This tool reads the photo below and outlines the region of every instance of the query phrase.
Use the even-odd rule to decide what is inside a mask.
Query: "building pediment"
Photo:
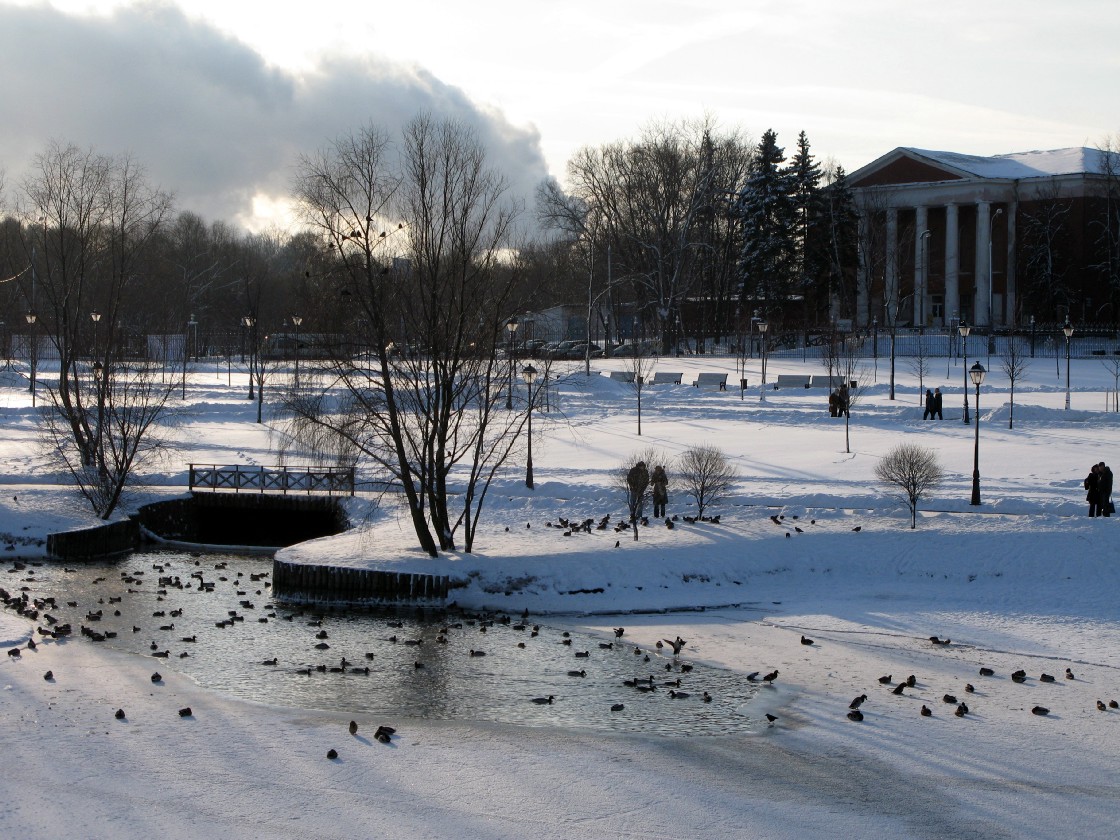
[[[968,172],[922,155],[911,149],[899,148],[852,173],[848,183],[855,189],[883,186],[935,183],[960,180],[969,177]]]

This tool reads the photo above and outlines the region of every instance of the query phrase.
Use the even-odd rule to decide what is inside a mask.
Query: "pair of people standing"
[[[1084,486],[1087,492],[1086,499],[1089,505],[1089,517],[1101,516],[1109,517],[1115,510],[1111,497],[1113,486],[1113,473],[1103,460],[1098,464],[1094,464],[1084,482]]]
[[[932,392],[927,388],[925,399],[925,409],[923,415],[923,419],[943,419],[942,412],[942,395],[939,388],[935,388]]]
[[[653,512],[654,518],[663,518],[665,514],[668,497],[667,491],[668,481],[664,468],[660,465],[655,467],[651,476],[644,462],[639,462],[628,472],[627,479],[630,511],[632,519],[640,519],[643,514],[643,502],[646,490],[650,489],[654,508]]]

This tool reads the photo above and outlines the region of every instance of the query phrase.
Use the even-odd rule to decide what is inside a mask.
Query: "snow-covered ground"
[[[1119,519],[1088,519],[1081,482],[1092,462],[1114,460],[1120,437],[1120,415],[1106,410],[1114,376],[1097,360],[1072,362],[1072,410],[1065,410],[1064,364],[1038,357],[1016,388],[1013,430],[1007,382],[995,357],[980,398],[981,507],[970,507],[975,427],[961,422],[963,368],[935,358],[925,384],[945,391],[945,421],[922,421],[917,384],[905,360],[899,360],[897,398],[890,401],[886,359],[869,362],[851,419],[851,453],[845,451],[843,420],[829,417],[821,390],[720,392],[660,384],[643,389],[640,439],[631,387],[577,371],[559,383],[550,411],[534,417],[535,490],[526,490],[519,463],[491,490],[476,550],[433,561],[415,551],[400,511],[354,500],[354,532],[288,549],[283,556],[313,562],[381,564],[451,573],[460,584],[452,596],[464,607],[560,614],[555,620],[603,632],[625,625],[625,639],[640,647],[681,635],[688,658],[746,672],[781,672],[751,703],[752,718],[769,711],[777,720],[746,735],[680,738],[411,719],[364,720],[355,737],[346,731],[353,712],[276,708],[206,692],[162,662],[163,682],[151,683],[152,662],[78,641],[25,647],[34,625],[0,611],[0,644],[25,650],[0,662],[0,723],[4,756],[0,836],[9,837],[682,837],[1114,837],[1120,806],[1115,760],[1120,748],[1120,696]],[[272,464],[283,437],[279,420],[258,427],[243,377],[199,367],[173,433],[182,446],[174,459],[146,471],[134,502],[183,492],[187,462]],[[92,522],[76,497],[45,472],[26,390],[1,386],[0,525],[11,555],[35,558],[46,533]],[[673,529],[653,523],[636,540],[610,528],[566,536],[559,519],[620,518],[625,503],[614,476],[632,453],[653,449],[669,468]],[[692,509],[674,479],[672,457],[699,443],[723,448],[740,474],[734,493],[715,509],[720,523],[685,523]],[[877,458],[901,440],[936,449],[947,475],[911,530],[906,506],[873,478]],[[719,369],[737,381],[734,359],[665,359],[658,367],[686,374]],[[767,373],[823,373],[818,362],[771,358]],[[381,722],[398,728],[390,746],[371,737]],[[862,723],[847,719],[849,702],[863,693]],[[22,575],[8,563],[2,586],[15,591]],[[967,702],[969,713],[957,718],[945,694]],[[917,683],[897,697],[891,689],[912,673]],[[748,380],[759,381],[758,360],[748,360]],[[623,364],[597,361],[597,373]]]

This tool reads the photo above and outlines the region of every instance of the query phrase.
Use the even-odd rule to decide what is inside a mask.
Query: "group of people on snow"
[[[1113,473],[1103,460],[1093,466],[1084,481],[1084,487],[1087,492],[1086,499],[1089,506],[1088,517],[1102,516],[1108,517],[1116,510],[1111,499],[1113,484]]]
[[[938,387],[932,390],[927,389],[925,395],[925,399],[923,419],[943,419],[942,410],[942,395]]]
[[[668,478],[664,469],[661,465],[655,466],[651,476],[644,461],[640,461],[628,471],[627,482],[629,497],[629,505],[632,519],[642,519],[645,495],[648,488],[653,504],[653,516],[658,519],[666,516]]]

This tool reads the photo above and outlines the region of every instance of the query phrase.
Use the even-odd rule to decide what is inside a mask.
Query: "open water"
[[[439,612],[343,611],[282,605],[270,599],[271,558],[159,551],[133,554],[117,561],[76,565],[49,563],[10,565],[0,584],[12,594],[26,586],[29,597],[53,596],[59,606],[50,615],[73,626],[72,644],[98,643],[151,658],[153,670],[173,669],[188,675],[200,685],[252,701],[285,706],[382,715],[648,733],[679,736],[723,734],[758,727],[745,705],[761,686],[739,674],[672,657],[671,649],[640,648],[622,638],[593,636],[548,618]],[[99,643],[80,633],[81,625],[108,637]],[[552,695],[552,704],[532,703]],[[629,680],[654,690],[625,685]]]

